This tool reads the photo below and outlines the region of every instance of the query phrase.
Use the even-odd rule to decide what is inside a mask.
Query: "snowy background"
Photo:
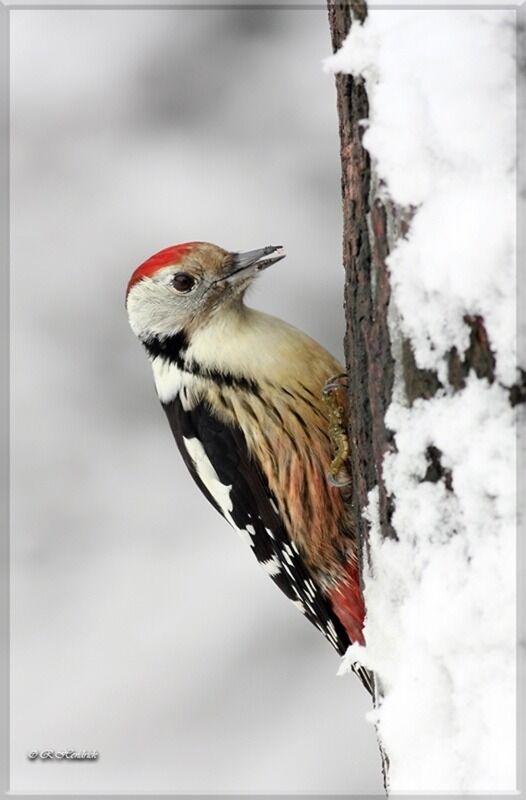
[[[319,61],[331,51],[325,11],[228,10],[18,11],[12,13],[12,784],[15,791],[380,792],[379,761],[372,727],[364,720],[368,699],[357,680],[335,678],[339,661],[321,637],[275,589],[231,530],[204,502],[184,470],[155,395],[149,366],[125,319],[124,289],[131,270],[153,252],[175,242],[203,238],[230,248],[250,249],[271,243],[284,244],[290,256],[253,291],[252,303],[298,324],[338,355],[343,334],[340,187],[337,125],[333,79],[322,73]],[[43,748],[98,748],[98,763],[28,763],[26,751]]]

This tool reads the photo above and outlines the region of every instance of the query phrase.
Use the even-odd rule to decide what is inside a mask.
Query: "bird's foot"
[[[347,402],[347,392],[348,382],[345,373],[329,378],[322,391],[323,398],[328,414],[328,430],[333,452],[333,458],[326,478],[330,484],[339,488],[348,487],[351,483],[351,477],[348,465],[349,447],[347,428],[348,407]]]

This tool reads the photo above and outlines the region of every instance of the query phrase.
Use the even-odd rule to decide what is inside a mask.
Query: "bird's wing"
[[[202,492],[214,506],[248,541],[258,561],[284,593],[326,637],[339,653],[343,654],[350,643],[347,633],[311,575],[294,543],[290,539],[280,517],[275,499],[259,466],[250,456],[242,430],[236,426],[226,424],[215,416],[203,401],[190,410],[185,410],[178,397],[169,403],[163,405],[173,433],[186,465]]]

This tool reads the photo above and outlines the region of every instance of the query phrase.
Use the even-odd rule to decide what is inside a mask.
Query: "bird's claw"
[[[329,470],[326,475],[327,482],[333,487],[342,489],[349,486],[351,483],[351,478],[346,468],[338,466],[337,459],[332,460]]]
[[[342,389],[346,391],[348,387],[348,379],[346,374],[343,373],[338,375],[332,376],[325,384],[322,390],[322,394],[324,398],[325,398],[336,391]]]
[[[351,485],[351,477],[348,466],[349,448],[347,429],[347,377],[344,373],[329,379],[324,386],[322,392],[323,399],[328,413],[328,429],[333,451],[333,458],[327,476],[328,484],[342,489]]]

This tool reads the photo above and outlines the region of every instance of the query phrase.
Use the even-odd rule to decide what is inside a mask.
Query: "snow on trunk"
[[[367,611],[365,648],[354,645],[346,657],[349,664],[357,659],[376,672],[381,692],[377,707],[371,715],[389,761],[389,790],[400,792],[501,792],[515,790],[515,657],[516,410],[512,386],[517,384],[515,292],[516,114],[515,10],[410,10],[372,10],[363,25],[354,22],[342,48],[326,62],[328,70],[364,77],[370,108],[363,141],[372,158],[373,182],[382,201],[395,203],[411,220],[405,237],[393,242],[386,260],[391,288],[389,319],[395,375],[392,400],[384,422],[395,438],[383,459],[383,484],[391,503],[393,538],[387,538],[379,523],[378,487],[370,489],[365,514],[369,524],[364,582]],[[416,369],[430,371],[432,390],[424,397],[410,397],[401,354],[408,345]],[[480,369],[466,356],[478,341],[486,344],[486,367]]]

